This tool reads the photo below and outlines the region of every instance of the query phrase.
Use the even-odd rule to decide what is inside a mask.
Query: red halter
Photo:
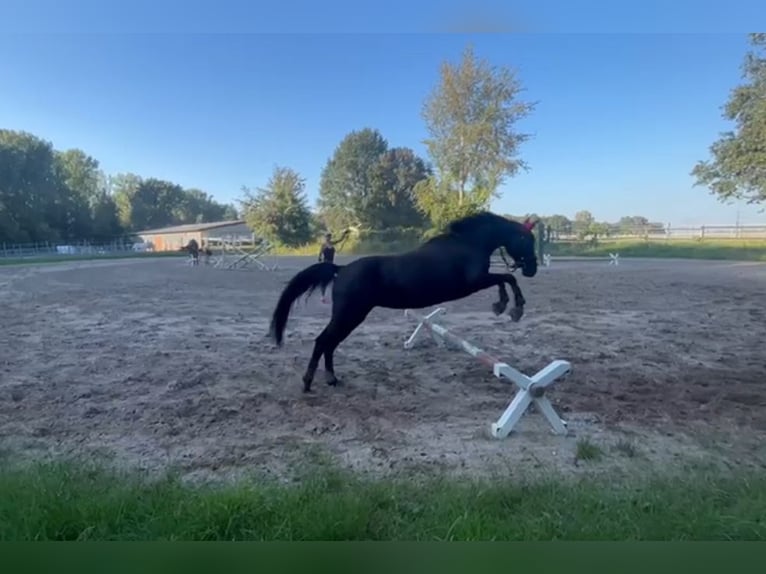
[[[537,220],[533,221],[531,221],[529,217],[527,218],[526,218],[522,225],[526,230],[530,231],[533,229],[537,222]]]

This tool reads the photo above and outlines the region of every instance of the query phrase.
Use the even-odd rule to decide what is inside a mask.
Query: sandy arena
[[[347,467],[376,474],[430,470],[453,473],[520,475],[529,471],[551,469],[571,473],[658,469],[683,473],[691,466],[766,467],[766,265],[748,263],[622,260],[617,268],[602,262],[555,262],[532,279],[518,279],[529,305],[520,324],[492,314],[489,306],[498,297],[495,289],[449,304],[440,323],[530,375],[554,359],[570,360],[574,371],[549,394],[558,413],[569,422],[570,436],[557,438],[539,413],[528,412],[514,434],[503,440],[489,438],[489,426],[504,410],[516,389],[497,381],[486,368],[463,353],[436,346],[426,335],[408,352],[401,346],[416,324],[397,310],[377,309],[336,351],[336,371],[343,384],[335,389],[325,385],[321,361],[312,396],[302,394],[301,379],[316,336],[328,321],[330,310],[316,294],[293,309],[284,346],[279,350],[265,337],[271,312],[284,283],[313,258],[278,258],[279,271],[225,271],[172,258],[0,268],[0,461],[21,461],[83,454],[146,470],[178,469],[188,480],[232,477],[243,471],[287,479],[309,456],[327,455]],[[578,460],[577,443],[584,438],[602,447],[601,460]]]

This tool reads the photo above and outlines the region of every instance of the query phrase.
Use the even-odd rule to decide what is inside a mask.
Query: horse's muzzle
[[[537,272],[537,263],[534,261],[530,262],[524,261],[521,266],[522,275],[526,277],[530,278],[535,276]]]

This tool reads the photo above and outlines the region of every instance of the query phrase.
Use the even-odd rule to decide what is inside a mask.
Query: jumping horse
[[[309,392],[320,359],[323,355],[328,384],[334,386],[339,382],[334,372],[333,352],[365,319],[374,307],[396,309],[419,309],[463,298],[481,290],[497,286],[500,299],[491,305],[496,316],[506,311],[510,299],[504,285],[509,284],[514,296],[514,304],[509,313],[513,321],[519,321],[523,315],[525,301],[516,279],[511,273],[490,273],[490,257],[501,246],[514,261],[513,270],[520,268],[525,277],[535,277],[537,270],[536,244],[533,229],[536,223],[527,219],[522,223],[485,211],[450,222],[442,233],[426,241],[415,249],[396,255],[365,256],[345,265],[323,262],[314,264],[299,272],[287,283],[280,296],[272,316],[269,334],[278,347],[282,345],[284,332],[292,304],[305,293],[309,295],[318,287],[325,288],[333,282],[331,320],[315,340],[313,351],[303,378],[304,392]]]

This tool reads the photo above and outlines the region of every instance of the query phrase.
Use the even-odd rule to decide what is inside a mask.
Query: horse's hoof
[[[327,380],[327,385],[333,387],[334,387],[338,386],[339,382],[337,378],[335,377],[333,377]]]
[[[524,312],[523,307],[513,307],[510,312],[509,315],[513,322],[518,322],[522,317]]]
[[[500,302],[496,302],[492,304],[492,309],[493,313],[497,316],[501,315],[505,310],[507,305],[507,303]]]

